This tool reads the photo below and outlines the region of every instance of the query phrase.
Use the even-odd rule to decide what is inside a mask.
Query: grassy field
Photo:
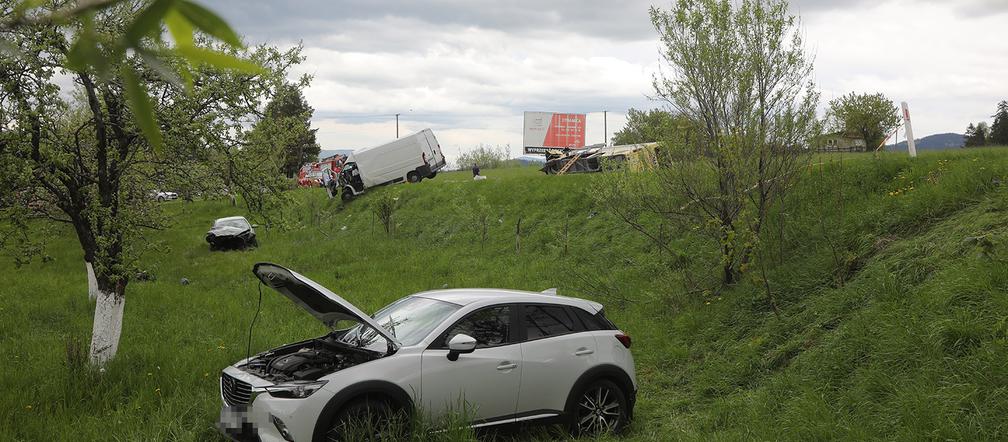
[[[626,438],[642,440],[857,439],[1004,440],[1008,432],[1008,150],[989,149],[924,154],[914,161],[902,155],[819,157],[778,212],[764,240],[769,251],[768,279],[781,314],[775,315],[762,286],[749,278],[731,289],[687,295],[664,263],[666,258],[588,197],[596,175],[545,176],[530,168],[487,170],[488,181],[472,182],[466,172],[443,174],[431,181],[382,189],[344,206],[318,189],[296,191],[290,230],[259,228],[260,248],[248,251],[210,252],[201,238],[214,217],[243,213],[224,202],[169,202],[173,227],[150,234],[140,266],[157,279],[129,284],[120,353],[103,374],[83,369],[94,305],[88,302],[82,255],[70,229],[50,242],[50,260],[16,268],[8,257],[0,261],[0,349],[6,358],[0,369],[0,440],[219,440],[212,426],[218,414],[217,372],[245,355],[245,341],[258,296],[251,265],[262,260],[276,262],[302,272],[370,312],[404,295],[431,288],[484,286],[539,290],[557,286],[561,293],[605,302],[611,319],[632,335],[641,388],[635,422]],[[325,333],[321,325],[281,296],[266,291],[251,351]],[[670,232],[690,258],[690,272],[703,279],[717,270],[709,243],[688,230]],[[371,205],[388,192],[398,200],[390,236],[374,217]],[[518,433],[517,438],[540,437],[538,433]],[[520,217],[521,237],[514,235]]]

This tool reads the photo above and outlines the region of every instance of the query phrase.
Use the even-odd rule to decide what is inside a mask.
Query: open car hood
[[[383,337],[391,347],[397,348],[401,346],[400,342],[375,320],[338,295],[304,276],[278,265],[270,263],[258,263],[253,266],[253,272],[263,283],[291,299],[295,303],[313,315],[328,327],[332,328],[338,322],[342,320],[354,321],[368,325]]]

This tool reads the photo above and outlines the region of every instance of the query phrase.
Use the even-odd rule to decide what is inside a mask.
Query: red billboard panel
[[[585,130],[586,114],[578,114],[542,112],[524,112],[524,143],[525,153],[544,153],[585,147]]]

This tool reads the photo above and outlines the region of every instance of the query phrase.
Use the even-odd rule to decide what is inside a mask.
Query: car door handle
[[[582,347],[575,351],[574,355],[579,356],[588,355],[593,353],[594,351],[588,348]]]
[[[504,361],[499,364],[496,368],[496,369],[501,371],[514,369],[518,366],[516,363],[512,363],[508,361]]]

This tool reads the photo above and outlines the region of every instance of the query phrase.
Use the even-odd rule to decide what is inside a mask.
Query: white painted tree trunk
[[[92,365],[101,366],[113,358],[116,354],[121,333],[123,312],[125,299],[114,294],[99,290],[97,300],[94,319],[92,340],[90,348],[90,361]]]
[[[96,279],[93,268],[92,263],[85,261],[85,264],[88,282],[88,292],[89,300],[96,300],[99,292]]]

